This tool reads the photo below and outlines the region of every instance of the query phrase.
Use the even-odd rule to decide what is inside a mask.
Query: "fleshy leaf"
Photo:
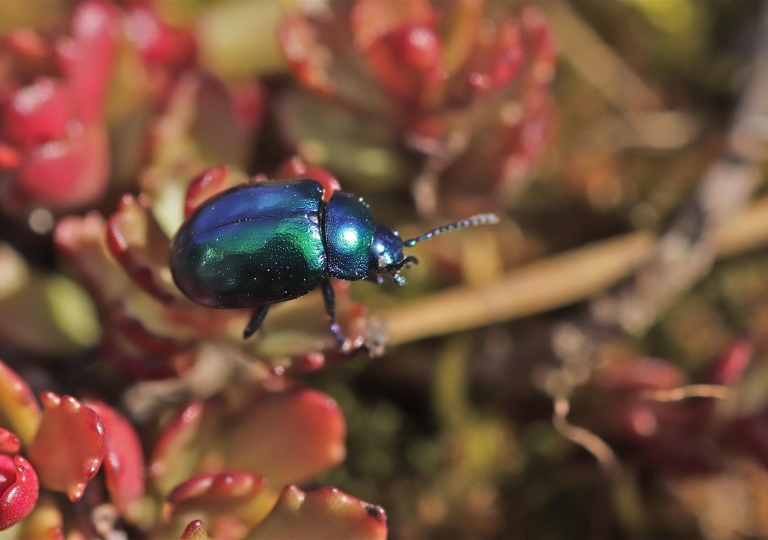
[[[190,337],[203,338],[224,333],[228,322],[233,318],[244,318],[242,312],[205,309],[195,305],[179,295],[178,300],[168,304],[162,304],[131,281],[107,249],[107,229],[103,218],[98,213],[91,213],[83,217],[69,216],[59,221],[55,230],[54,239],[60,253],[66,258],[97,302],[105,323],[105,345],[110,357],[129,365],[146,360],[147,370],[156,374],[166,373],[177,355],[185,354],[192,344]],[[166,281],[160,275],[153,275],[151,280],[160,283]],[[141,371],[140,365],[133,365],[131,371],[135,374]],[[164,270],[153,268],[161,274]]]
[[[170,241],[147,208],[141,197],[137,199],[131,195],[124,195],[121,200],[118,209],[109,219],[107,225],[107,241],[110,251],[133,281],[148,293],[160,301],[166,303],[173,300],[175,289],[172,284],[162,280],[162,276],[169,275],[168,266],[168,255],[170,247]]]
[[[60,274],[48,274],[32,268],[17,268],[22,271],[13,276],[14,269],[6,265],[3,270],[10,274],[7,281],[0,288],[0,336],[4,342],[31,353],[60,358],[94,346],[98,342],[100,330],[91,298],[76,282]],[[0,266],[6,263],[12,263],[14,259],[4,258],[0,252]]]
[[[434,91],[442,85],[445,79],[445,69],[442,63],[442,51],[440,39],[435,30],[425,25],[409,25],[396,28],[375,41],[366,51],[370,64],[382,86],[395,96],[405,101],[415,103],[428,108],[435,100]]]
[[[247,536],[247,540],[270,540],[306,538],[325,538],[337,540],[383,540],[387,537],[386,514],[381,507],[368,504],[332,488],[322,488],[305,493],[294,486],[287,486],[283,491],[275,507],[263,523]]]
[[[196,44],[191,30],[171,26],[161,21],[153,10],[142,7],[137,7],[127,13],[125,19],[125,34],[130,43],[139,50],[145,63],[151,67],[162,66],[173,71],[181,71],[192,66],[196,56]]]
[[[167,510],[179,515],[196,511],[208,514],[226,514],[231,517],[235,516],[244,524],[253,525],[262,521],[272,508],[277,495],[267,489],[267,480],[260,476],[241,472],[219,472],[221,473],[204,474],[193,477],[176,487],[167,497],[168,505]]]
[[[125,289],[130,286],[127,278],[116,262],[107,251],[106,240],[106,225],[103,217],[96,212],[90,212],[85,217],[73,216],[68,216],[58,221],[54,234],[54,240],[59,251],[71,265],[75,268],[88,289],[92,292],[97,301],[108,302],[113,302],[122,295]]]
[[[51,490],[65,492],[73,502],[82,497],[86,484],[98,471],[106,450],[106,429],[104,423],[98,415],[71,396],[60,397],[51,392],[45,392],[40,396],[44,406],[44,415],[38,432],[28,451],[29,459],[34,465],[40,477],[41,484]]]
[[[48,142],[32,150],[27,156],[20,170],[18,188],[25,194],[53,207],[77,206],[92,202],[100,197],[106,186],[109,172],[109,151],[106,131],[100,126],[89,126],[84,129],[81,135],[70,140],[58,140]]]
[[[237,86],[231,88],[226,86],[220,81],[210,76],[198,75],[194,107],[194,118],[189,131],[200,157],[207,163],[229,163],[243,168],[247,165],[249,148],[251,148],[254,131],[258,126],[262,109],[263,93],[257,83],[253,81],[249,84],[242,82]]]
[[[40,496],[33,510],[23,522],[19,537],[40,540],[64,540],[63,521],[63,517],[55,501],[50,495],[45,493]]]
[[[184,214],[188,216],[203,202],[224,190],[228,189],[241,183],[245,180],[236,174],[232,174],[229,166],[220,166],[205,171],[193,179],[188,186],[185,199]]]
[[[115,54],[120,21],[118,12],[111,4],[97,0],[92,0],[78,4],[72,16],[72,38],[59,42],[58,49],[60,60],[68,80],[74,92],[80,111],[80,118],[85,125],[91,125],[99,122],[102,118],[107,87]]]
[[[446,76],[443,61],[442,41],[437,32],[437,14],[428,1],[422,0],[407,2],[380,2],[376,0],[362,0],[355,3],[350,18],[356,44],[363,50],[374,73],[381,84],[389,92],[400,99],[425,105],[434,101],[435,97],[433,90],[442,85]]]
[[[188,524],[180,538],[180,540],[212,540],[208,534],[204,523],[200,520],[193,520]]]
[[[341,186],[337,179],[333,175],[323,168],[315,165],[308,165],[300,156],[294,156],[283,163],[277,172],[275,177],[278,179],[289,179],[310,178],[316,180],[323,186],[324,190],[323,198],[326,202],[329,201],[334,191],[341,190]]]
[[[91,400],[86,400],[85,405],[96,412],[103,422],[106,429],[106,451],[103,463],[106,479],[106,485],[109,492],[111,501],[122,515],[129,513],[131,505],[137,502],[144,495],[144,462],[141,443],[133,425],[119,413],[103,402]]]
[[[20,166],[22,161],[22,157],[19,151],[8,145],[0,142],[0,171],[12,171],[18,169]]]
[[[428,0],[414,0],[406,2],[382,2],[378,0],[357,0],[350,15],[350,21],[354,34],[355,41],[358,46],[364,49],[369,47],[384,35],[402,26],[418,24],[433,27],[437,21],[437,14]]]
[[[2,125],[2,133],[8,142],[17,145],[26,150],[53,140],[65,139],[67,135],[67,125],[73,117],[71,97],[66,85],[49,77],[40,77],[31,85],[19,89],[12,95],[3,108]]]
[[[34,507],[38,497],[39,487],[37,474],[28,461],[21,456],[14,456],[0,455],[0,530],[6,529],[19,521],[30,513]]]
[[[267,390],[253,400],[227,431],[225,446],[225,465],[227,469],[252,472],[266,477],[274,487],[308,480],[342,461],[345,455],[345,442],[346,427],[343,416],[334,400],[318,391],[299,387],[284,390],[273,391]]]
[[[755,346],[753,342],[747,339],[742,339],[734,342],[727,349],[708,369],[705,379],[708,383],[717,384],[733,385],[738,381],[749,366],[754,356]]]
[[[26,382],[5,364],[0,361],[0,417],[5,425],[16,434],[24,445],[29,445],[35,437],[41,422],[43,415],[39,405]]]
[[[523,66],[525,52],[519,23],[516,18],[508,18],[498,22],[489,28],[482,28],[478,37],[478,42],[468,60],[465,69],[458,73],[457,77],[470,91],[470,95],[463,99],[467,100],[477,94],[490,93],[503,87],[511,81]]]
[[[278,34],[286,59],[294,74],[303,85],[323,95],[330,96],[337,91],[329,76],[330,55],[324,53],[324,49],[320,43],[317,28],[302,14],[298,13],[286,18],[280,26]]]
[[[203,401],[193,401],[183,408],[176,417],[162,432],[152,452],[149,467],[149,474],[158,489],[162,493],[168,493],[175,487],[193,474],[196,466],[205,450],[205,442],[211,442],[205,437],[207,427],[210,422],[204,422],[205,407]]]
[[[0,427],[0,453],[5,454],[13,455],[19,452],[21,445],[19,438],[13,433]]]

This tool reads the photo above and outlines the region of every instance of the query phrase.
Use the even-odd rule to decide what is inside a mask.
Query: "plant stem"
[[[512,270],[499,280],[480,287],[459,286],[376,314],[388,336],[387,345],[395,345],[506,321],[568,305],[587,299],[607,289],[632,273],[642,264],[650,261],[656,252],[658,241],[651,233],[637,232],[603,241],[549,257]],[[762,198],[735,217],[725,222],[716,236],[716,253],[720,257],[733,255],[768,244],[768,198]]]

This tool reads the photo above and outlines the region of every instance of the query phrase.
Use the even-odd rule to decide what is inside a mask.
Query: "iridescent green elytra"
[[[296,298],[314,289],[326,279],[328,272],[320,219],[323,187],[313,179],[291,182],[272,182],[253,185],[233,188],[220,194],[194,212],[175,238],[171,253],[171,266],[175,280],[183,292],[198,303],[215,308],[249,308]]]

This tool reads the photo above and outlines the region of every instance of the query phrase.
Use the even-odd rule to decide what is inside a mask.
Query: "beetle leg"
[[[341,349],[345,351],[345,339],[336,320],[335,297],[332,285],[329,279],[326,279],[322,285],[322,291],[326,309],[326,311],[330,318],[330,329]]]
[[[244,339],[248,339],[250,337],[258,330],[266,316],[267,312],[269,308],[269,304],[265,304],[255,309],[252,317],[243,331],[243,335]]]

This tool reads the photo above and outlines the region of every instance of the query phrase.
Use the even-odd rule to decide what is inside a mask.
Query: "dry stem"
[[[605,441],[595,434],[585,428],[573,425],[567,421],[567,416],[570,411],[570,402],[565,397],[559,397],[554,400],[554,409],[552,418],[552,422],[555,428],[561,435],[582,447],[593,455],[603,469],[607,472],[612,473],[617,471],[619,463],[613,450]]]
[[[387,331],[389,346],[505,321],[545,311],[587,299],[607,289],[636,270],[638,266],[651,260],[659,243],[650,233],[638,232],[595,243],[514,269],[501,279],[480,287],[459,286],[377,314]],[[729,256],[768,244],[768,197],[753,204],[739,215],[724,222],[714,239],[717,256]]]

